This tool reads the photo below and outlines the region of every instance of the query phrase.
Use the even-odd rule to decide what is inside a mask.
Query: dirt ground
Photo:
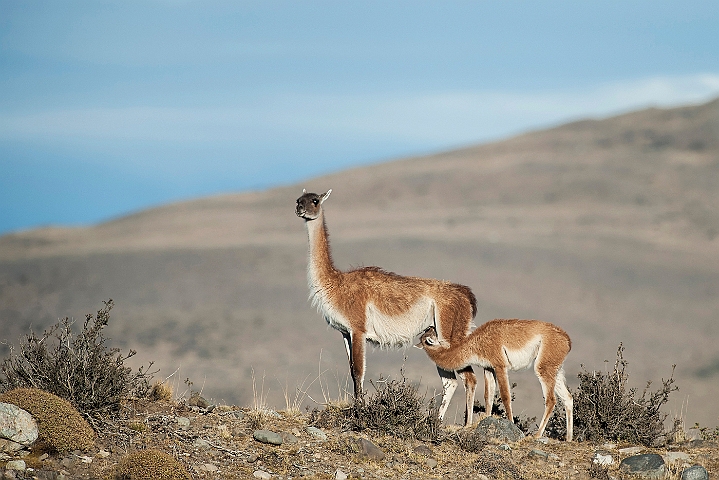
[[[585,442],[542,441],[529,437],[512,444],[489,443],[476,453],[465,452],[454,441],[446,440],[436,444],[374,435],[370,432],[345,432],[326,428],[327,441],[322,441],[309,434],[306,429],[310,417],[307,413],[250,409],[222,406],[207,410],[188,406],[183,402],[139,401],[126,405],[126,419],[100,433],[94,451],[48,456],[36,451],[23,458],[31,469],[15,478],[90,479],[105,478],[110,468],[130,452],[143,449],[157,449],[170,454],[181,461],[194,479],[299,478],[335,479],[341,478],[474,479],[554,479],[627,478],[619,469],[619,463],[624,456],[618,450],[630,445],[596,444]],[[655,450],[641,447],[641,453],[658,453],[667,460],[667,478],[679,478],[683,469],[696,464],[704,466],[712,478],[719,473],[719,443],[692,439]],[[258,428],[284,434],[286,442],[278,446],[261,443],[252,436]],[[360,436],[370,441],[384,452],[384,459],[371,459],[353,446]],[[592,461],[597,452],[611,455],[615,461],[607,468],[598,468]],[[688,454],[672,464],[670,452],[682,452]],[[445,433],[450,433],[459,427],[445,427]]]

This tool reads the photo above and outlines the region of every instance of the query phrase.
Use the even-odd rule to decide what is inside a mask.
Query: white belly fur
[[[511,370],[519,370],[529,368],[532,366],[538,354],[541,343],[541,336],[537,336],[529,342],[521,349],[514,350],[504,347],[503,350],[508,362],[509,368]]]
[[[433,313],[433,300],[427,297],[422,297],[410,309],[399,315],[393,316],[382,313],[371,301],[365,309],[366,327],[366,336],[367,340],[381,347],[398,347],[405,346],[411,343],[415,336],[434,323]]]

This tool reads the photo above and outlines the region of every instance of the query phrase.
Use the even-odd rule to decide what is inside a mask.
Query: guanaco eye
[[[314,205],[317,205],[319,203],[318,199],[313,199],[312,201]]]

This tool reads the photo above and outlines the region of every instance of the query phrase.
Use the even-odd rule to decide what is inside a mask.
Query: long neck
[[[308,278],[311,283],[318,287],[331,281],[340,273],[334,266],[331,255],[328,234],[323,212],[320,210],[320,214],[316,219],[306,221],[308,233],[309,243]]]
[[[482,347],[481,341],[476,341],[481,338],[476,335],[471,335],[462,339],[457,339],[451,345],[447,344],[438,348],[428,349],[428,353],[431,359],[438,365],[446,370],[458,370],[470,364],[469,360],[475,357],[483,358],[485,353]]]

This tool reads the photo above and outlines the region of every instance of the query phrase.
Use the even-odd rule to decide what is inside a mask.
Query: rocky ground
[[[400,439],[367,431],[355,432],[309,426],[311,415],[296,411],[272,411],[223,406],[203,408],[182,402],[144,401],[126,404],[126,418],[113,428],[107,427],[100,434],[93,451],[54,455],[32,450],[22,455],[27,470],[0,469],[4,478],[31,479],[103,479],[108,470],[131,451],[154,448],[171,454],[181,461],[194,479],[237,479],[252,478],[277,479],[306,478],[329,479],[363,478],[450,479],[588,479],[635,478],[627,470],[632,456],[645,471],[645,478],[652,478],[652,468],[662,464],[667,478],[711,478],[719,473],[719,443],[705,440],[690,440],[656,448],[619,444],[568,443],[551,439],[528,437],[516,442],[493,440],[476,445],[476,454],[463,450],[456,442],[458,427],[445,426],[445,440],[437,443]],[[693,465],[701,465],[709,475],[699,468],[686,472]],[[647,457],[636,457],[643,454],[654,454]]]

